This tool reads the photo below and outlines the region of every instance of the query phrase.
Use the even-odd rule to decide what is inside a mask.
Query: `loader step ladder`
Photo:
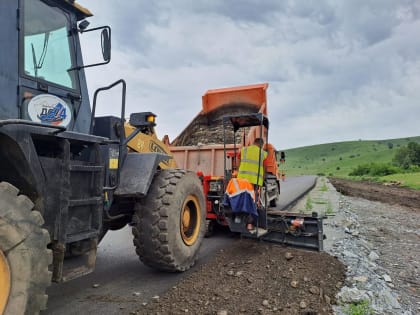
[[[85,153],[77,157],[72,157],[71,152],[72,141],[65,141],[63,147],[63,162],[62,179],[63,183],[62,187],[68,187],[62,191],[60,217],[61,222],[60,226],[64,228],[59,233],[59,238],[55,243],[55,253],[54,262],[57,266],[56,271],[53,276],[53,280],[58,282],[67,281],[93,271],[95,265],[98,237],[102,227],[103,194],[102,190],[103,184],[104,170],[98,143],[86,143]],[[78,254],[73,257],[64,259],[65,252],[75,248],[76,245]]]

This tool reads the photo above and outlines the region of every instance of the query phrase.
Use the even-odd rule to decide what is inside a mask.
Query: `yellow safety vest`
[[[264,174],[263,161],[267,156],[267,152],[266,152],[255,145],[245,147],[241,149],[241,160],[237,177],[247,179],[250,183],[255,184],[259,186],[263,186],[263,178]],[[259,154],[261,151],[261,159],[259,159]],[[262,165],[259,167],[259,161]],[[258,169],[260,170],[258,174]],[[258,183],[256,182],[258,178]]]

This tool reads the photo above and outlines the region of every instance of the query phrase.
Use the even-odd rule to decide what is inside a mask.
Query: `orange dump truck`
[[[242,146],[251,144],[257,136],[261,135],[260,127],[250,127],[239,138],[234,139],[233,130],[226,135],[226,153],[228,157],[226,165],[224,163],[223,117],[230,115],[256,113],[267,115],[267,101],[266,92],[268,84],[260,84],[211,90],[207,91],[202,98],[202,109],[191,122],[169,146],[178,167],[194,171],[199,175],[202,180],[207,202],[207,236],[211,235],[215,222],[223,225],[227,224],[220,208],[224,193],[224,183],[223,179],[226,175],[230,177],[230,173],[238,168],[240,161],[239,153]],[[278,153],[272,144],[268,143],[264,148],[268,154],[264,163],[266,200],[271,206],[275,206],[280,194],[280,176],[277,162],[279,158]],[[262,133],[266,139],[267,130],[263,127]]]

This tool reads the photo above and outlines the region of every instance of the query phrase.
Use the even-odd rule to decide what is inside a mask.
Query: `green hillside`
[[[348,175],[353,169],[359,165],[373,162],[376,163],[386,163],[391,162],[398,148],[405,146],[411,141],[420,143],[420,136],[414,137],[397,139],[379,140],[365,141],[361,140],[357,141],[341,142],[325,144],[289,149],[285,151],[286,155],[286,164],[285,162],[286,175],[291,176],[297,175],[324,174],[328,176],[348,177]]]

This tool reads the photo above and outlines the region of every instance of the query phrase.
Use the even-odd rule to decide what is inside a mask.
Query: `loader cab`
[[[90,118],[90,106],[79,37],[85,30],[87,22],[83,20],[93,14],[73,1],[57,0],[6,0],[1,3],[0,18],[0,42],[4,48],[0,65],[3,72],[0,76],[0,86],[5,87],[0,94],[0,119],[23,119],[46,125],[61,126],[70,131],[85,133],[89,132]],[[102,55],[109,59],[109,36],[104,36],[106,42],[103,46],[108,51]]]

